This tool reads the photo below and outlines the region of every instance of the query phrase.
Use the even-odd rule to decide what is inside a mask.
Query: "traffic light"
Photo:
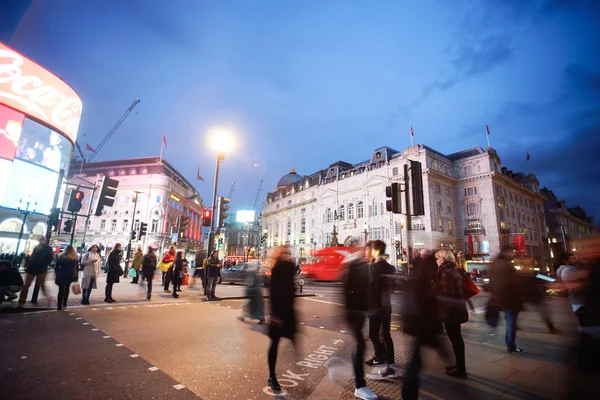
[[[58,208],[52,208],[50,213],[48,217],[48,226],[50,230],[50,231],[54,233],[58,231],[60,219],[60,209]]]
[[[137,236],[138,232],[136,230],[132,230],[134,231],[131,231],[131,240],[134,241],[138,240]]]
[[[112,207],[114,203],[119,183],[117,180],[104,176],[101,183],[98,198],[96,204],[94,215],[97,216],[101,216],[104,207]]]
[[[179,228],[179,237],[185,237],[185,234],[188,228],[189,220],[189,216],[186,216],[182,215],[181,217],[180,215]]]
[[[221,196],[218,200],[218,212],[217,214],[218,218],[216,226],[217,228],[221,228],[224,224],[224,220],[229,217],[229,213],[228,215],[227,212],[230,208],[229,204],[231,200]]]
[[[67,209],[69,212],[76,213],[80,211],[83,205],[82,203],[84,195],[84,192],[79,190],[73,189],[72,191],[71,189],[69,201]]]
[[[412,187],[412,215],[419,216],[425,215],[424,202],[423,192],[422,169],[420,162],[410,160],[410,179]]]
[[[221,236],[218,240],[218,247],[220,250],[223,246],[224,240]]]
[[[142,237],[147,235],[147,230],[148,224],[143,222],[141,222],[139,228],[139,234],[138,236],[140,240]]]
[[[206,209],[203,211],[202,220],[202,226],[205,227],[210,227],[211,225],[212,210],[210,209]]]
[[[401,184],[396,182],[391,184],[391,185],[386,187],[386,197],[389,197],[386,201],[386,207],[387,211],[395,214],[399,214],[402,212],[401,201],[401,195],[402,191],[401,188]]]
[[[73,225],[74,221],[70,219],[71,220],[66,220],[64,224],[63,231],[69,233],[72,231],[73,227]]]

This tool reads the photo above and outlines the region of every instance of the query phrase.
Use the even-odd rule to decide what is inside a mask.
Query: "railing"
[[[465,236],[472,235],[480,235],[485,236],[485,229],[483,228],[465,228],[464,230],[464,234]]]

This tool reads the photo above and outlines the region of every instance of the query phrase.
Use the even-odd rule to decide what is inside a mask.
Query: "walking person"
[[[139,283],[139,278],[141,266],[143,255],[142,247],[138,246],[136,251],[133,257],[132,265],[132,269],[135,271],[135,275],[130,283],[135,284]]]
[[[516,345],[517,322],[518,314],[522,308],[521,282],[511,260],[514,251],[508,246],[504,246],[498,256],[490,265],[490,284],[491,296],[488,302],[488,308],[503,310],[506,322],[506,329],[505,342],[508,352],[513,352],[520,353],[524,351]]]
[[[67,304],[71,282],[78,282],[78,259],[77,254],[73,246],[69,245],[65,249],[63,253],[58,258],[55,268],[55,282],[58,287],[57,306],[57,310],[62,310],[67,307]]]
[[[262,292],[263,277],[260,270],[260,264],[258,260],[254,259],[249,264],[246,277],[246,294],[248,297],[248,301],[245,307],[245,310],[242,311],[242,315],[238,317],[239,320],[244,321],[246,316],[251,319],[257,319],[261,325],[265,322],[264,312],[263,291]]]
[[[112,303],[116,302],[112,297],[112,292],[114,283],[119,283],[120,279],[119,279],[123,274],[123,270],[120,265],[121,259],[121,251],[122,245],[119,243],[117,243],[111,252],[108,257],[107,264],[107,272],[105,293],[105,297],[104,302],[108,303]]]
[[[371,242],[368,242],[363,250],[359,250],[354,246],[355,252],[346,258],[347,267],[343,280],[343,286],[345,302],[345,311],[346,321],[353,333],[356,343],[356,347],[353,353],[353,365],[355,385],[355,397],[366,400],[373,400],[379,397],[367,388],[364,376],[364,366],[365,340],[363,334],[363,329],[367,315],[369,301],[369,270],[371,247]]]
[[[157,268],[157,257],[155,253],[155,248],[152,246],[148,246],[148,252],[142,257],[141,269],[142,279],[147,281],[147,295],[146,300],[150,302],[152,291],[152,285],[155,272]]]
[[[456,265],[454,256],[452,252],[448,250],[442,250],[435,253],[436,261],[438,268],[435,279],[435,287],[438,298],[441,319],[443,323],[452,346],[455,358],[455,365],[446,367],[446,374],[454,377],[467,378],[465,359],[465,346],[461,331],[461,324],[469,320],[463,293],[463,276]]]
[[[203,253],[197,252],[195,256],[194,265],[194,273],[191,281],[189,287],[192,288],[195,284],[198,278],[201,278],[202,289],[205,290],[205,277],[204,262],[205,258]]]
[[[213,250],[207,262],[207,296],[209,300],[216,299],[215,293],[215,289],[219,278],[222,262],[218,258],[218,250]]]
[[[11,261],[4,259],[0,259],[0,302],[4,301],[6,296],[9,302],[19,297],[17,294],[22,288],[24,283],[17,267],[12,267]]]
[[[386,261],[384,257],[386,246],[385,242],[380,240],[376,240],[371,243],[371,255],[373,262],[369,269],[369,336],[375,350],[374,357],[367,361],[367,365],[374,366],[386,364],[387,366],[384,370],[378,372],[379,376],[383,378],[394,378],[398,376],[398,372],[395,363],[394,345],[391,336],[391,315],[392,311],[391,302],[391,297],[394,285],[393,276],[395,273],[395,268]],[[381,341],[380,332],[383,337],[383,342]]]
[[[26,301],[29,288],[33,280],[36,279],[36,283],[40,288],[45,297],[49,299],[45,284],[45,280],[48,267],[53,262],[53,255],[52,248],[48,245],[45,237],[41,237],[38,244],[34,249],[26,264],[26,275],[24,284],[20,294],[18,306],[22,308]]]
[[[164,293],[171,293],[169,287],[172,277],[172,268],[176,255],[177,249],[176,251],[176,246],[170,246],[169,250],[162,258],[160,262],[157,267],[158,269],[162,271],[162,283],[164,287]]]
[[[81,263],[83,267],[82,281],[81,285],[82,289],[82,298],[81,305],[90,305],[90,296],[92,289],[97,288],[97,281],[100,271],[102,260],[99,251],[99,247],[94,244],[83,257]]]
[[[269,330],[269,337],[271,341],[268,353],[268,363],[269,371],[268,386],[274,391],[281,391],[281,387],[278,382],[276,376],[276,366],[278,347],[281,338],[289,338],[294,343],[296,328],[296,318],[294,306],[295,284],[294,280],[295,272],[295,266],[292,260],[290,251],[288,247],[283,247],[277,251],[279,254],[275,256],[275,262],[272,270],[271,281],[269,288],[271,311]]]
[[[172,295],[174,298],[178,298],[177,289],[183,277],[184,259],[183,255],[183,251],[177,251],[175,260],[172,269],[171,277],[173,282],[173,288]]]

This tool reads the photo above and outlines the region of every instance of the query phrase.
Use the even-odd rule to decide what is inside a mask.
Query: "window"
[[[448,214],[452,214],[452,209],[451,202],[447,202],[447,212]]]
[[[438,230],[441,232],[443,232],[443,219],[441,218],[439,218],[438,223]]]
[[[507,227],[508,231],[508,233],[509,233],[513,232],[511,230],[512,228],[511,223],[508,223]]]
[[[364,218],[364,208],[362,200],[357,203],[357,218]]]
[[[305,234],[306,228],[306,223],[305,218],[302,218],[301,221],[301,234]]]
[[[160,203],[162,200],[162,196],[157,196],[156,199],[156,203]]]
[[[448,188],[446,188],[445,191],[446,196],[449,197],[450,195],[450,189]]]
[[[339,208],[339,219],[340,221],[344,221],[345,219],[345,206],[343,205],[342,204]]]
[[[327,208],[326,210],[325,219],[325,223],[331,223],[332,219],[332,213],[330,208]]]
[[[100,230],[104,231],[106,228],[106,220],[103,219],[102,221],[101,219]]]
[[[448,220],[448,232],[451,234],[453,234],[453,227],[452,220]]]
[[[466,166],[463,168],[463,172],[464,176],[470,176],[472,173],[472,167],[470,166]]]
[[[512,202],[513,200],[513,196],[512,192],[510,192],[508,193],[510,201]]]
[[[396,221],[395,224],[395,235],[397,235],[397,236],[402,234],[402,224],[398,221]]]
[[[441,194],[441,185],[437,183],[435,185],[436,192],[437,194]]]
[[[159,221],[155,219],[153,219],[151,223],[151,232],[154,233],[158,232],[158,223]]]
[[[117,232],[117,221],[118,220],[115,219],[111,220],[111,231],[115,232],[116,230]]]
[[[437,210],[440,214],[442,210],[442,201],[441,199],[437,199]]]
[[[279,224],[276,224],[275,229],[275,238],[278,238],[279,236]]]
[[[464,206],[466,207],[466,212],[468,216],[473,216],[479,213],[479,205],[476,203],[468,203]]]
[[[515,208],[513,207],[511,207],[511,215],[514,219],[515,215]]]
[[[288,239],[289,241],[289,237],[291,234],[291,223],[289,220],[287,223],[287,233]]]
[[[128,231],[129,222],[128,219],[124,219],[123,222],[123,228],[122,230],[124,231]]]
[[[139,231],[139,227],[140,223],[139,219],[136,219],[134,223],[134,225],[133,230],[135,231]]]
[[[477,195],[477,188],[475,187],[471,187],[469,188],[465,188],[464,191],[465,196],[470,196]]]
[[[394,167],[392,170],[392,175],[394,176],[398,176],[399,173],[398,168],[399,167]]]
[[[355,218],[354,215],[354,207],[353,203],[349,203],[348,206],[348,218],[349,220],[353,220]]]
[[[378,216],[379,214],[379,206],[378,201],[379,200],[375,199],[373,201],[373,216]]]
[[[313,227],[314,229],[315,223],[314,219],[313,218],[311,221],[311,227]]]

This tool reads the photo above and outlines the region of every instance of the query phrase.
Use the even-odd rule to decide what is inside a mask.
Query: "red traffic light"
[[[75,199],[80,200],[84,199],[83,198],[83,194],[84,195],[82,191],[77,191],[75,195]]]
[[[208,209],[206,209],[203,211],[202,222],[202,226],[208,227],[212,225],[211,224],[212,210]]]

